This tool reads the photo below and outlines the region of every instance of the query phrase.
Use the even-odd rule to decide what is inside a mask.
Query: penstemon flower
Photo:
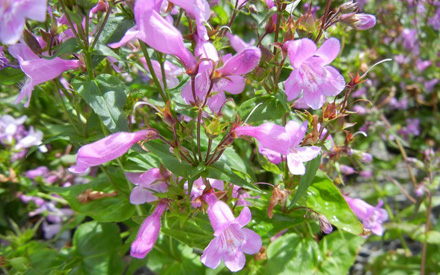
[[[208,205],[208,215],[213,229],[215,238],[209,244],[202,254],[201,259],[202,263],[209,267],[215,269],[223,260],[228,269],[232,272],[236,272],[244,268],[246,260],[244,253],[249,254],[254,254],[258,253],[262,246],[262,240],[260,236],[251,230],[243,227],[251,221],[252,216],[248,207],[244,207],[238,218],[235,218],[227,204],[221,201],[212,193],[208,193],[203,196]]]
[[[318,50],[313,40],[305,38],[303,39],[286,42],[285,46],[288,52],[291,63],[294,69],[285,83],[285,91],[289,101],[297,98],[302,91],[303,98],[306,104],[313,109],[317,109],[321,108],[325,101],[325,96],[337,96],[345,87],[345,81],[342,75],[332,66],[328,66],[337,56],[340,50],[340,44],[337,39],[331,38],[324,42]]]
[[[157,240],[160,231],[161,225],[161,217],[168,207],[168,202],[164,201],[159,202],[154,211],[142,224],[135,239],[132,244],[130,254],[132,257],[139,258],[144,258],[153,248]]]
[[[376,207],[370,205],[364,201],[359,199],[354,199],[344,195],[345,199],[352,210],[356,215],[363,223],[364,227],[371,230],[375,234],[381,236],[384,230],[382,224],[382,223],[388,219],[388,214],[386,210],[380,208],[383,204],[382,199]]]
[[[160,173],[160,169],[156,168],[153,168],[143,173],[126,173],[126,177],[137,186],[131,191],[130,198],[130,202],[133,204],[140,204],[152,202],[158,199],[153,192],[164,193],[167,191],[168,185],[164,176]]]
[[[142,140],[149,140],[158,138],[158,134],[156,130],[152,129],[146,129],[148,130],[143,130],[133,133],[122,132],[116,133],[90,144],[83,146],[79,149],[75,166],[70,167],[69,171],[73,173],[82,173],[86,172],[88,168],[102,164],[115,159],[123,155],[136,143]]]

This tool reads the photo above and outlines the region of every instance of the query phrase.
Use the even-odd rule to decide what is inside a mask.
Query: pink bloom
[[[163,180],[167,180],[161,175],[159,168],[153,168],[143,173],[126,173],[126,177],[137,186],[131,191],[130,198],[130,203],[134,204],[138,204],[149,203],[157,200],[158,199],[153,192],[162,193],[167,192],[168,184]]]
[[[356,29],[357,30],[366,30],[374,27],[376,23],[376,18],[375,16],[370,14],[356,13],[352,13],[348,14],[344,14],[340,16],[340,21],[345,24],[349,25],[351,27]]]
[[[158,138],[157,130],[149,129],[147,130],[142,130],[134,133],[122,132],[116,133],[90,144],[81,147],[78,152],[77,159],[77,164],[67,169],[72,173],[85,173],[89,167],[96,166],[113,160],[123,155],[136,143],[142,140],[149,140]]]
[[[15,118],[9,115],[6,114],[0,117],[0,142],[11,143],[14,139],[19,130],[19,126],[21,126],[26,121],[27,117],[28,116],[23,116],[19,118],[15,119]]]
[[[204,25],[208,22],[211,12],[209,3],[205,0],[169,0],[169,1],[182,8],[191,16],[196,20],[197,29],[197,33],[199,37],[205,40],[209,40],[209,36],[208,36],[206,28]]]
[[[212,226],[214,230],[214,234],[215,238],[211,241],[201,256],[201,262],[214,270],[223,260],[228,269],[232,272],[236,272],[240,270],[244,267],[246,260],[244,253],[249,254],[253,254],[258,253],[262,246],[262,240],[260,236],[251,230],[243,227],[251,221],[252,216],[248,207],[244,207],[238,218],[235,218],[227,204],[217,199],[213,193],[209,193],[203,196],[204,200],[208,203],[208,215]]]
[[[281,126],[271,123],[265,123],[257,127],[251,126],[240,126],[235,128],[234,131],[237,137],[245,136],[249,136],[253,137],[259,141],[264,148],[277,152],[281,154],[287,154],[288,150],[288,146],[287,146],[290,142],[290,137],[285,128]]]
[[[371,206],[364,201],[359,199],[354,199],[344,195],[344,197],[347,202],[349,206],[359,219],[362,221],[365,228],[372,230],[373,233],[380,236],[383,234],[383,230],[382,223],[388,219],[388,214],[385,210],[380,208],[383,204],[382,199],[376,207]]]
[[[321,151],[321,148],[316,146],[309,146],[299,147],[299,146],[305,135],[307,130],[307,126],[308,122],[306,121],[301,125],[297,122],[292,120],[287,123],[286,127],[286,131],[290,137],[290,142],[288,143],[287,162],[289,170],[293,175],[304,175],[306,170],[306,169],[303,163],[311,160],[318,156]]]
[[[314,109],[319,109],[325,103],[325,96],[337,96],[345,87],[345,81],[342,75],[334,68],[327,65],[336,58],[340,50],[340,45],[338,39],[331,38],[324,42],[318,50],[313,40],[305,38],[303,39],[286,42],[286,44],[291,64],[295,68],[285,83],[285,91],[289,101],[298,97],[302,90],[304,100],[307,105]]]
[[[169,205],[165,202],[160,201],[153,213],[143,222],[134,241],[131,246],[130,256],[137,258],[144,258],[152,249],[154,245],[157,240],[160,230],[161,224],[161,216],[166,210]]]
[[[20,43],[9,47],[9,53],[19,61],[21,70],[27,75],[27,79],[18,96],[14,103],[16,104],[22,100],[26,95],[28,99],[24,106],[28,108],[31,96],[34,86],[44,83],[57,77],[65,71],[73,69],[78,69],[82,62],[78,60],[65,60],[57,57],[53,59],[47,59],[41,58],[34,54],[26,44]]]
[[[22,34],[25,24],[25,18],[27,18],[38,21],[43,22],[46,18],[46,14],[47,0],[2,0],[0,3],[0,42],[6,44],[15,44],[20,38]]]

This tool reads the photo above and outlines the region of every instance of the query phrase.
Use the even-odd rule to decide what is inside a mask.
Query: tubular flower
[[[321,108],[325,101],[325,96],[334,96],[339,94],[345,87],[345,81],[342,75],[332,66],[328,66],[337,56],[340,50],[340,44],[337,39],[331,38],[324,42],[318,50],[313,40],[305,38],[303,39],[286,42],[287,49],[291,63],[294,69],[285,83],[285,91],[289,101],[298,97],[302,90],[304,100],[307,105],[313,109],[317,109]]]
[[[102,164],[115,159],[123,155],[136,143],[142,140],[149,140],[158,138],[158,134],[156,130],[152,129],[142,130],[134,133],[122,132],[116,133],[90,144],[83,146],[79,149],[75,166],[70,167],[68,170],[73,173],[82,173],[86,172],[88,168]]]
[[[253,137],[259,141],[264,148],[286,155],[288,151],[288,147],[285,145],[290,143],[290,136],[286,131],[284,127],[271,123],[265,123],[257,127],[251,126],[240,126],[235,128],[234,131],[237,137],[245,136],[249,136]]]
[[[27,18],[41,22],[45,21],[46,17],[47,0],[2,0],[0,3],[0,42],[6,44],[15,44],[20,38],[23,32],[25,24],[25,18]]]
[[[26,45],[21,43],[9,47],[9,53],[19,61],[21,70],[27,75],[27,79],[18,96],[14,103],[16,104],[22,100],[27,96],[28,100],[24,105],[25,107],[29,106],[31,96],[34,86],[44,83],[57,77],[67,70],[78,69],[82,62],[78,60],[65,60],[57,57],[49,60],[39,57],[31,51],[31,49]]]
[[[366,30],[374,27],[376,23],[376,18],[375,16],[370,14],[356,13],[351,13],[349,14],[345,14],[340,17],[341,22],[357,30]]]
[[[355,214],[362,222],[365,228],[372,230],[373,233],[380,236],[382,235],[384,230],[381,224],[388,219],[388,214],[386,210],[379,208],[383,205],[383,201],[381,200],[376,207],[372,206],[368,204],[364,201],[359,199],[354,199],[344,195],[344,197],[347,202],[349,206]]]
[[[154,245],[157,240],[160,230],[161,226],[161,216],[166,210],[168,206],[167,202],[160,201],[153,213],[143,222],[134,241],[131,246],[130,256],[137,258],[143,258],[153,249]]]
[[[244,253],[249,254],[254,254],[258,253],[262,246],[262,240],[260,236],[251,230],[243,227],[251,221],[252,216],[248,207],[244,207],[238,218],[235,218],[227,204],[221,201],[212,193],[208,193],[203,196],[208,205],[208,215],[212,226],[215,232],[214,233],[215,238],[211,241],[201,256],[201,262],[207,266],[214,269],[223,261],[228,269],[232,272],[236,272],[240,270],[244,267],[246,260]]]

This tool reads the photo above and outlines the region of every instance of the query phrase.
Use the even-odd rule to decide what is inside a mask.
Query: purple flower
[[[258,253],[262,246],[262,240],[260,236],[251,230],[243,227],[251,221],[252,217],[251,213],[248,207],[244,207],[238,218],[235,218],[227,204],[217,199],[213,193],[209,193],[202,196],[208,205],[208,215],[212,226],[214,230],[214,234],[215,238],[211,241],[201,256],[201,262],[208,267],[215,269],[223,261],[228,269],[232,272],[236,272],[240,270],[244,267],[246,260],[244,253],[249,254],[254,254]]]
[[[156,130],[152,129],[142,130],[134,133],[122,132],[116,133],[90,144],[81,147],[78,152],[77,159],[77,164],[67,169],[72,173],[85,173],[89,167],[96,166],[113,160],[123,155],[136,143],[142,140],[149,140],[158,138],[158,134]]]
[[[166,183],[164,178],[161,174],[159,168],[153,168],[143,173],[126,173],[126,177],[137,186],[131,191],[130,198],[130,202],[133,204],[143,204],[143,203],[156,201],[158,199],[153,192],[162,193],[167,192],[168,184]]]
[[[344,195],[344,197],[352,211],[353,211],[358,218],[362,221],[365,228],[372,230],[373,233],[380,236],[383,234],[383,230],[382,223],[388,219],[388,214],[385,210],[380,208],[383,204],[382,199],[376,207],[375,207],[368,204],[364,201],[359,199],[354,199]]]
[[[15,44],[20,38],[23,32],[25,24],[25,18],[27,18],[38,21],[43,22],[46,18],[46,14],[47,0],[2,0],[0,4],[0,42],[6,44]]]
[[[318,156],[321,151],[321,148],[316,146],[305,146],[301,147],[299,146],[305,135],[307,130],[307,126],[308,122],[306,121],[301,125],[297,122],[292,120],[287,123],[286,127],[286,131],[290,137],[290,141],[288,146],[287,161],[288,167],[290,172],[294,175],[304,175],[306,170],[306,169],[303,163],[311,160]]]
[[[82,63],[78,60],[65,60],[57,57],[53,59],[47,59],[41,58],[34,54],[26,44],[20,43],[9,47],[9,53],[19,61],[21,70],[27,75],[27,79],[18,96],[14,103],[16,104],[22,100],[23,100],[26,95],[28,99],[24,105],[25,107],[29,106],[31,96],[34,86],[44,83],[57,77],[65,71],[78,68]]]
[[[428,60],[424,60],[424,61],[420,59],[417,59],[416,62],[416,66],[419,71],[419,72],[423,72],[426,69],[432,64],[432,61]]]
[[[333,228],[330,222],[324,215],[320,214],[319,215],[319,221],[320,227],[322,232],[326,234],[330,234],[333,230]]]
[[[360,158],[361,162],[368,163],[369,163],[373,160],[373,156],[371,154],[363,152],[360,152]]]
[[[205,0],[169,0],[169,1],[182,8],[192,17],[195,18],[197,27],[197,35],[201,38],[205,40],[209,40],[209,36],[208,36],[206,28],[204,25],[208,22],[211,12],[209,3]]]
[[[417,35],[417,30],[413,29],[404,29],[401,34],[401,39],[402,37],[404,47],[409,51],[411,51],[412,50],[414,55],[418,55],[419,51],[419,47]]]
[[[144,258],[152,249],[154,245],[157,240],[160,230],[161,226],[161,216],[166,210],[168,206],[168,202],[161,201],[156,207],[154,211],[149,217],[145,219],[140,228],[136,237],[131,246],[130,256],[137,258]]]
[[[325,103],[325,96],[334,96],[339,94],[345,87],[345,81],[342,75],[334,68],[327,65],[336,58],[340,50],[340,45],[338,39],[331,38],[324,42],[318,50],[313,40],[305,38],[299,40],[291,41],[284,43],[287,47],[290,60],[294,69],[285,83],[285,91],[289,101],[298,97],[302,90],[304,100],[307,105],[314,109],[319,109]]]
[[[367,179],[369,179],[373,177],[373,173],[372,171],[364,170],[365,171],[361,171],[359,174],[362,178]]]
[[[428,22],[429,22],[430,26],[431,24],[432,26],[435,30],[440,30],[440,8],[438,8],[434,16],[429,18]]]
[[[427,92],[427,93],[431,93],[439,81],[438,79],[434,78],[434,79],[427,81],[424,83],[425,88]]]

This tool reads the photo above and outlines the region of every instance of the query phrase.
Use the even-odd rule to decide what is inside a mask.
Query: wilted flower
[[[344,197],[347,202],[349,206],[358,218],[362,221],[365,228],[371,230],[375,234],[380,236],[383,234],[383,230],[382,223],[388,219],[388,214],[385,210],[380,208],[383,204],[382,199],[376,207],[371,206],[364,201],[359,199],[354,199],[344,195]]]
[[[324,215],[320,214],[319,215],[319,222],[322,233],[323,231],[326,234],[330,234],[333,230],[332,226],[330,222]]]
[[[237,272],[244,267],[246,260],[244,253],[249,254],[257,254],[262,246],[262,240],[260,236],[251,230],[243,227],[251,221],[252,216],[248,207],[244,207],[238,218],[235,218],[227,204],[221,201],[212,193],[208,193],[203,196],[208,205],[208,215],[212,226],[215,232],[214,233],[215,238],[211,241],[201,256],[201,262],[207,266],[214,269],[223,261],[228,269],[233,272]]]
[[[328,66],[337,56],[340,50],[340,45],[338,39],[331,38],[324,42],[318,50],[313,40],[305,38],[298,40],[285,42],[291,63],[294,69],[285,83],[285,91],[289,101],[297,98],[303,91],[303,97],[306,104],[314,109],[319,109],[325,103],[325,96],[334,96],[339,94],[345,87],[345,81],[342,75],[332,66]]]

